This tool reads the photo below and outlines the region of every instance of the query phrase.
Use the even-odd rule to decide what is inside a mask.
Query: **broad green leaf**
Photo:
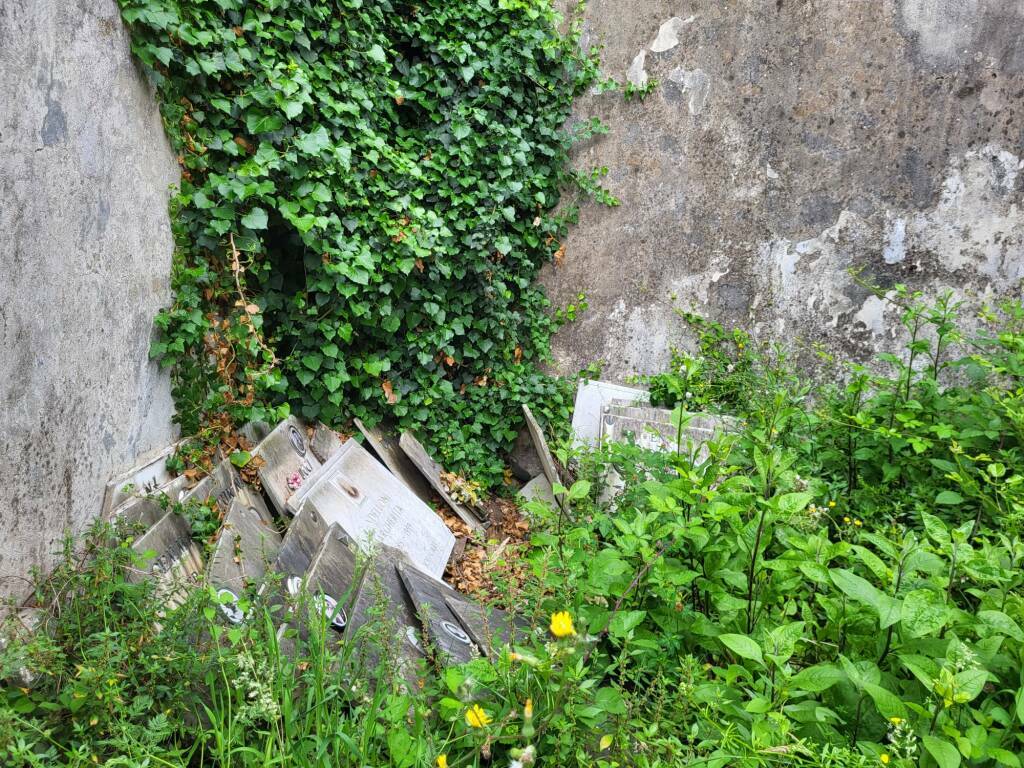
[[[879,616],[880,627],[884,629],[900,620],[900,602],[883,593],[863,578],[845,569],[830,569],[830,576],[837,587],[849,597],[874,609]]]
[[[992,610],[984,610],[978,612],[978,617],[983,624],[999,632],[1020,642],[1024,642],[1024,634],[1016,621],[1006,614],[1000,611]]]
[[[231,453],[229,457],[231,464],[240,468],[246,466],[251,459],[251,453],[247,451],[236,451]]]
[[[841,670],[830,664],[819,664],[802,670],[789,680],[792,687],[814,693],[821,692],[846,679],[846,674]]]
[[[968,703],[974,699],[981,693],[988,678],[988,674],[986,670],[979,668],[971,668],[957,673],[954,677],[954,701],[961,704]]]
[[[743,658],[756,661],[763,665],[762,649],[758,643],[747,635],[730,633],[719,635],[718,638],[726,647],[737,655]]]
[[[956,505],[961,504],[964,500],[960,494],[950,490],[945,490],[936,495],[935,503],[943,505]]]
[[[321,125],[313,131],[304,134],[297,138],[295,142],[296,147],[302,152],[311,155],[316,155],[328,147],[330,143],[330,137],[325,127]]]
[[[870,697],[873,701],[880,714],[887,719],[895,717],[906,717],[906,710],[904,705],[900,698],[885,688],[879,685],[871,683],[865,683],[863,689]]]
[[[931,735],[926,734],[922,737],[922,741],[925,747],[935,760],[940,768],[958,768],[961,761],[961,757],[959,751],[953,745],[948,742]]]
[[[945,624],[948,619],[948,611],[941,593],[928,589],[916,589],[904,595],[901,613],[901,623],[910,636],[916,638],[936,634]]]
[[[646,611],[619,611],[613,617],[609,625],[609,632],[613,637],[620,638],[624,638],[631,633],[633,629],[640,625],[646,616]]]

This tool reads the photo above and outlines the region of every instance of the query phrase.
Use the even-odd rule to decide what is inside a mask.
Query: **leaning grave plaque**
[[[289,498],[321,464],[314,454],[306,436],[305,426],[292,416],[278,425],[254,450],[253,454],[263,458],[263,465],[257,470],[264,490],[279,513],[285,512]]]
[[[613,401],[606,407],[602,422],[601,441],[625,442],[632,437],[640,447],[650,450],[666,452],[687,451],[694,450],[697,457],[703,459],[707,454],[706,443],[732,426],[732,421],[726,418],[702,413],[684,413],[681,427],[673,420],[673,411],[659,408],[634,406],[618,401]]]
[[[401,448],[397,437],[379,428],[367,428],[360,419],[356,418],[354,422],[372,451],[396,477],[403,481],[424,503],[431,507],[433,494],[427,480]]]
[[[191,528],[185,519],[173,512],[167,512],[161,519],[133,543],[132,548],[140,560],[140,565],[128,571],[128,581],[138,583],[147,578],[154,578],[157,582],[156,596],[166,610],[173,610],[183,602],[192,586],[196,584],[203,569],[202,558],[198,548],[191,537]]]
[[[427,506],[354,440],[350,440],[295,493],[289,503],[294,513],[311,506],[327,523],[337,523],[361,547],[368,548],[375,544],[394,547],[400,551],[413,563],[428,573],[441,577],[454,546],[454,536],[437,514]]]
[[[178,446],[177,443],[164,449],[153,459],[137,466],[110,480],[106,487],[102,511],[104,518],[109,517],[113,510],[134,496],[154,494],[161,488],[168,488],[177,477],[166,467],[167,460],[172,457]],[[177,491],[180,486],[175,486],[173,490]]]
[[[306,507],[296,514],[290,523],[283,540],[274,568],[286,576],[303,576],[309,568],[313,557],[327,532],[328,525],[313,507]]]
[[[529,625],[524,621],[501,609],[479,604],[456,592],[445,596],[445,602],[477,646],[491,657],[495,655],[496,640],[498,645],[507,645],[525,637],[530,631]]]
[[[332,524],[325,535],[304,579],[297,585],[294,577],[290,577],[289,590],[295,597],[295,587],[303,584],[310,600],[310,607],[321,614],[331,629],[338,633],[344,632],[348,623],[348,617],[357,592],[359,573],[355,552],[349,539],[337,524]],[[305,627],[301,626],[300,635],[305,634]]]
[[[553,508],[558,504],[551,485],[547,478],[543,473],[533,478],[520,489],[519,494],[527,501],[536,501],[545,503]]]
[[[600,381],[585,381],[580,384],[576,395],[572,420],[572,427],[576,443],[596,447],[600,444],[602,420],[606,407],[616,400],[632,405],[636,404],[645,405],[649,402],[649,393],[643,390]]]
[[[245,496],[243,503],[247,506],[254,508],[257,514],[268,524],[272,524],[273,518],[261,495],[249,488],[241,478],[233,465],[228,461],[221,461],[214,468],[212,472],[181,498],[183,502],[194,499],[202,502],[214,497],[220,510],[226,513],[231,507],[237,496],[241,494]]]
[[[381,615],[378,611],[378,605],[382,608],[382,619],[386,622],[389,635],[379,634],[367,644],[363,642],[361,649],[369,668],[375,668],[378,657],[373,640],[383,643],[393,643],[400,667],[400,674],[410,682],[414,682],[417,661],[425,657],[420,636],[420,627],[408,595],[397,568],[398,563],[403,559],[401,553],[388,547],[381,547],[373,555],[354,600],[347,625],[348,637],[355,638],[355,633],[375,616]]]
[[[314,427],[312,436],[310,439],[310,445],[316,458],[322,463],[326,462],[338,449],[342,446],[343,442],[337,433],[329,427],[321,422],[318,422]]]
[[[427,633],[431,645],[447,663],[460,664],[480,656],[480,651],[474,643],[446,602],[446,598],[461,599],[460,595],[448,585],[438,581],[407,564],[399,563],[398,571],[412,602],[415,611]]]
[[[281,545],[281,535],[267,523],[257,508],[249,502],[257,495],[243,491],[232,502],[226,515],[209,566],[208,577],[210,584],[221,592],[229,591],[236,602],[247,586],[260,582],[268,568],[277,558]]]
[[[483,532],[484,528],[477,516],[465,506],[454,499],[449,492],[442,478],[443,468],[427,452],[411,433],[404,431],[400,437],[399,443],[402,450],[447,504],[471,530]]]
[[[554,486],[561,484],[561,479],[557,468],[540,425],[533,416],[529,407],[524,403],[521,408],[537,454],[540,459],[544,474],[553,490]],[[566,503],[565,494],[557,494],[556,499],[559,505],[564,508]]]

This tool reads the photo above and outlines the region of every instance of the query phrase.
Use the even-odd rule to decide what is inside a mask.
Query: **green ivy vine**
[[[450,465],[491,484],[501,478],[501,453],[515,437],[523,401],[552,421],[567,414],[566,385],[541,373],[557,322],[535,277],[543,263],[562,255],[561,242],[580,196],[595,192],[593,177],[570,170],[567,153],[574,142],[605,130],[598,120],[568,123],[574,97],[600,80],[595,56],[580,50],[578,17],[561,35],[561,20],[544,0],[420,0],[414,3],[359,0],[119,0],[137,55],[157,88],[164,119],[183,171],[173,206],[177,248],[173,277],[174,304],[159,315],[154,355],[171,368],[182,430],[194,433],[225,413],[233,420],[275,418],[288,409],[338,426],[355,416],[372,423],[385,418],[417,431]]]

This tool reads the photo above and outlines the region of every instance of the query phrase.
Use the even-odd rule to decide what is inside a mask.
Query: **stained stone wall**
[[[177,168],[149,90],[133,64],[115,0],[0,0],[0,597],[25,596],[29,568],[51,566],[64,529],[80,530],[100,509],[105,481],[140,455],[172,440],[169,383],[146,358],[154,313],[167,302],[172,243],[167,211],[168,187],[177,181]]]
[[[579,119],[600,114],[612,131],[577,148],[575,161],[581,168],[608,167],[606,185],[623,203],[612,210],[588,203],[568,241],[564,264],[545,275],[554,300],[562,305],[584,291],[591,308],[555,340],[558,367],[567,372],[603,357],[608,378],[659,370],[685,331],[673,308],[696,308],[711,317],[807,348],[816,343],[863,358],[891,342],[884,304],[851,279],[846,269],[864,266],[866,278],[886,286],[901,282],[933,292],[947,286],[975,306],[999,295],[1019,294],[1024,262],[1024,4],[1016,0],[589,0],[585,14],[585,39],[604,46],[600,56],[607,75],[652,89],[644,99],[625,100],[621,92],[586,97],[575,112]]]

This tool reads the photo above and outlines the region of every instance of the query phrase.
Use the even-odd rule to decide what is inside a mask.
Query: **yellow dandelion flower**
[[[887,765],[890,761],[890,756],[884,753],[880,756],[880,760],[883,765]]]
[[[836,506],[836,502],[831,500],[828,503],[828,507],[831,508],[835,508]]]
[[[437,756],[436,761],[437,768],[448,768],[448,763],[446,754],[441,754]]]
[[[474,704],[466,711],[465,716],[466,723],[473,728],[484,728],[491,722],[491,718],[479,704]]]
[[[862,525],[862,521],[858,519],[854,521],[854,526],[857,527],[861,527]]]
[[[850,524],[852,522],[850,516],[849,518],[848,516],[843,518],[843,522],[846,524]]]
[[[570,614],[566,611],[561,611],[553,614],[551,618],[550,630],[553,635],[558,638],[562,638],[575,635],[576,631]]]

